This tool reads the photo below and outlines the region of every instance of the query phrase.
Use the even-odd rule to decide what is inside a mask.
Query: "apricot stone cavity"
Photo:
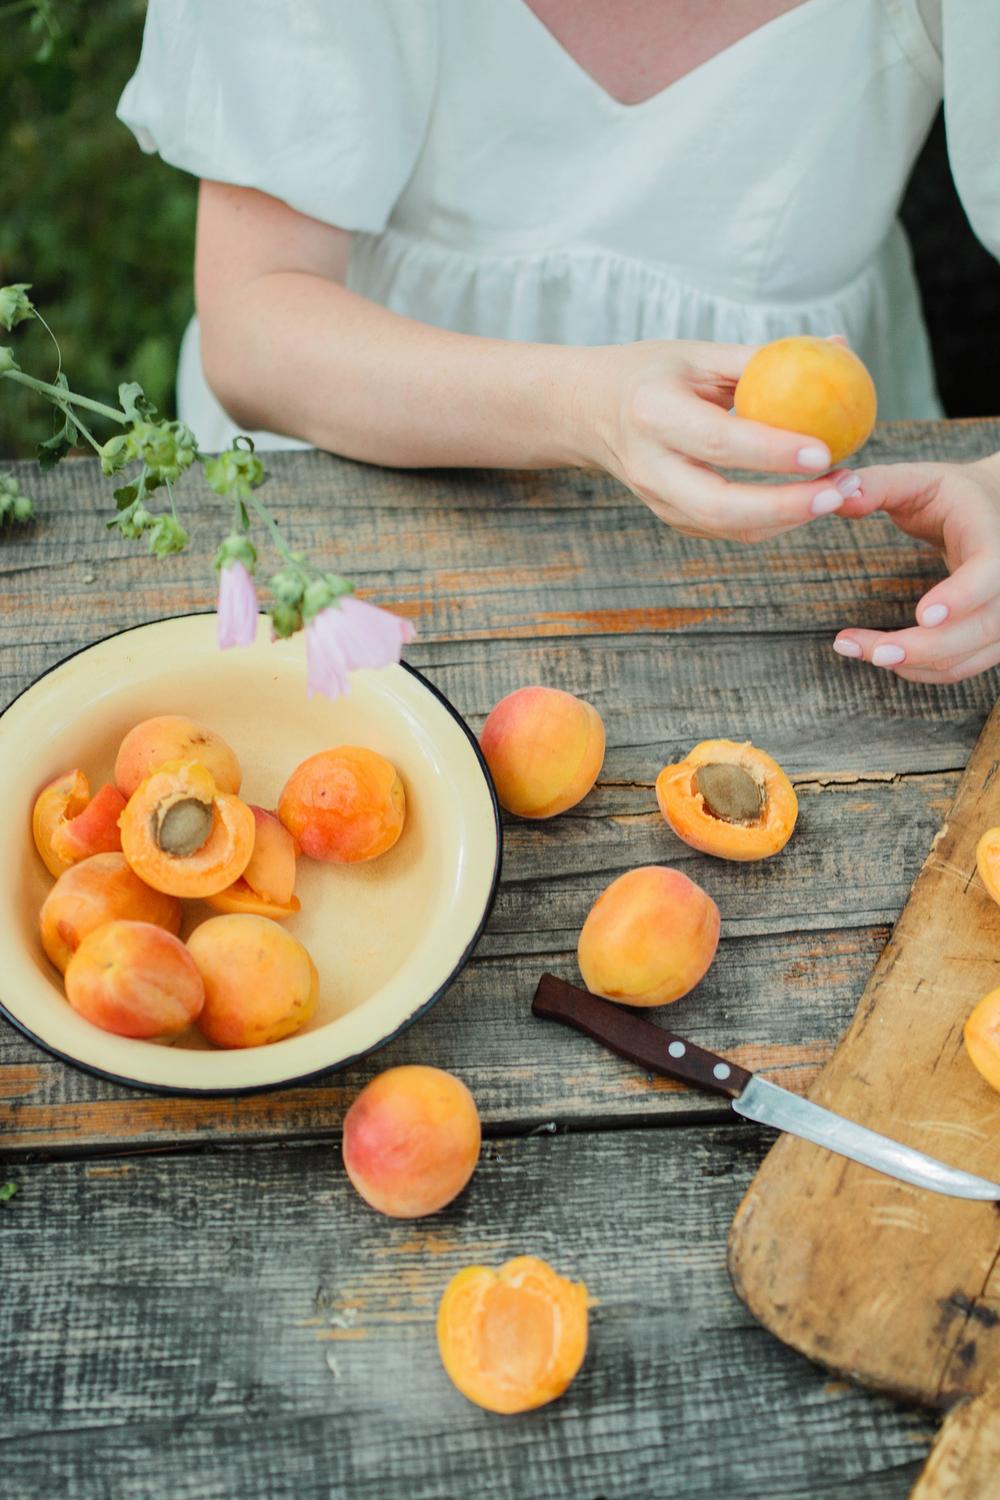
[[[211,805],[192,797],[184,798],[158,807],[154,814],[153,836],[160,850],[173,857],[188,858],[204,846],[212,831],[213,821],[213,810]]]
[[[765,794],[763,788],[749,771],[736,764],[710,763],[699,767],[694,778],[696,787],[709,813],[720,821],[747,826],[761,821],[765,805]]]

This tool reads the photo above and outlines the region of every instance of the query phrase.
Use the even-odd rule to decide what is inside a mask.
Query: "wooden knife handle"
[[[533,1015],[560,1022],[582,1032],[614,1052],[650,1071],[661,1073],[684,1083],[735,1099],[748,1084],[752,1076],[749,1071],[635,1014],[632,1010],[593,995],[550,974],[544,974],[539,982],[532,1004]]]

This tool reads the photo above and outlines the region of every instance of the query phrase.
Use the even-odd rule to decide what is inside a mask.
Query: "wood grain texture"
[[[977,1397],[961,1402],[946,1418],[925,1465],[910,1495],[910,1500],[994,1500],[1000,1490],[1000,1386],[992,1385]]]
[[[977,1392],[1000,1377],[1000,1216],[995,1203],[973,1203],[922,1191],[786,1136],[778,1140],[741,1206],[730,1236],[730,1266],[736,1288],[751,1310],[780,1338],[831,1368],[929,1405],[947,1406],[960,1395]],[[975,847],[981,832],[1000,821],[1000,703],[977,744],[951,810],[859,1004],[847,1036],[810,1090],[810,1097],[848,1117],[996,1182],[1000,1180],[1000,1096],[983,1081],[965,1055],[961,1027],[977,1001],[1000,981],[1000,907],[988,896],[976,872]]]
[[[393,1222],[372,1213],[351,1190],[336,1153],[325,1146],[247,1149],[122,1162],[19,1165],[20,1192],[0,1213],[0,1271],[31,1268],[0,1301],[4,1375],[0,1388],[0,1491],[12,1500],[250,1500],[382,1500],[393,1494],[412,1500],[717,1500],[903,1500],[933,1435],[927,1417],[829,1379],[763,1333],[729,1291],[724,1265],[724,1230],[765,1143],[751,1126],[570,1135],[488,1143],[468,1191],[444,1213],[422,1223]],[[449,1385],[436,1353],[433,1317],[446,1282],[464,1263],[494,1264],[522,1251],[540,1254],[566,1274],[584,1279],[594,1300],[589,1351],[579,1377],[561,1402],[522,1417],[498,1418],[473,1407]]]

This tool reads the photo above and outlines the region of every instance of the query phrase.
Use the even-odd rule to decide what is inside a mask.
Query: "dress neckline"
[[[791,29],[805,17],[834,3],[843,4],[843,0],[805,0],[756,27],[644,99],[631,103],[620,100],[598,81],[559,40],[525,0],[508,0],[525,18],[528,26],[557,57],[567,75],[592,94],[603,107],[623,117],[638,116],[659,106],[676,94],[700,81],[711,70],[717,68],[720,72],[760,38],[771,38],[785,29]]]

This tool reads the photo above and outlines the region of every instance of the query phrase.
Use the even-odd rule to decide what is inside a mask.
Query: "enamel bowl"
[[[337,701],[306,695],[304,637],[272,644],[264,617],[254,648],[218,652],[213,615],[191,615],[139,626],[82,650],[44,674],[0,716],[0,784],[8,814],[0,823],[0,906],[9,916],[0,937],[0,1012],[50,1053],[125,1085],[188,1094],[235,1093],[279,1087],[340,1067],[384,1044],[438,999],[465,964],[488,918],[499,878],[502,833],[495,795],[475,738],[449,702],[418,671],[402,666],[353,674],[350,695]],[[372,862],[340,867],[300,858],[296,886],[303,909],[284,925],[312,954],[322,980],[318,1010],[302,1032],[267,1046],[236,1050],[214,1049],[194,1028],[170,1046],[111,1035],[73,1012],[38,938],[38,912],[52,882],[34,848],[30,827],[33,800],[43,785],[67,769],[83,768],[93,791],[111,778],[117,746],[132,725],[159,714],[184,714],[213,728],[231,744],[243,764],[243,799],[273,809],[288,774],[306,756],[340,743],[364,744],[389,758],[402,776],[407,800],[406,826],[395,848]],[[182,938],[211,910],[186,901]]]

